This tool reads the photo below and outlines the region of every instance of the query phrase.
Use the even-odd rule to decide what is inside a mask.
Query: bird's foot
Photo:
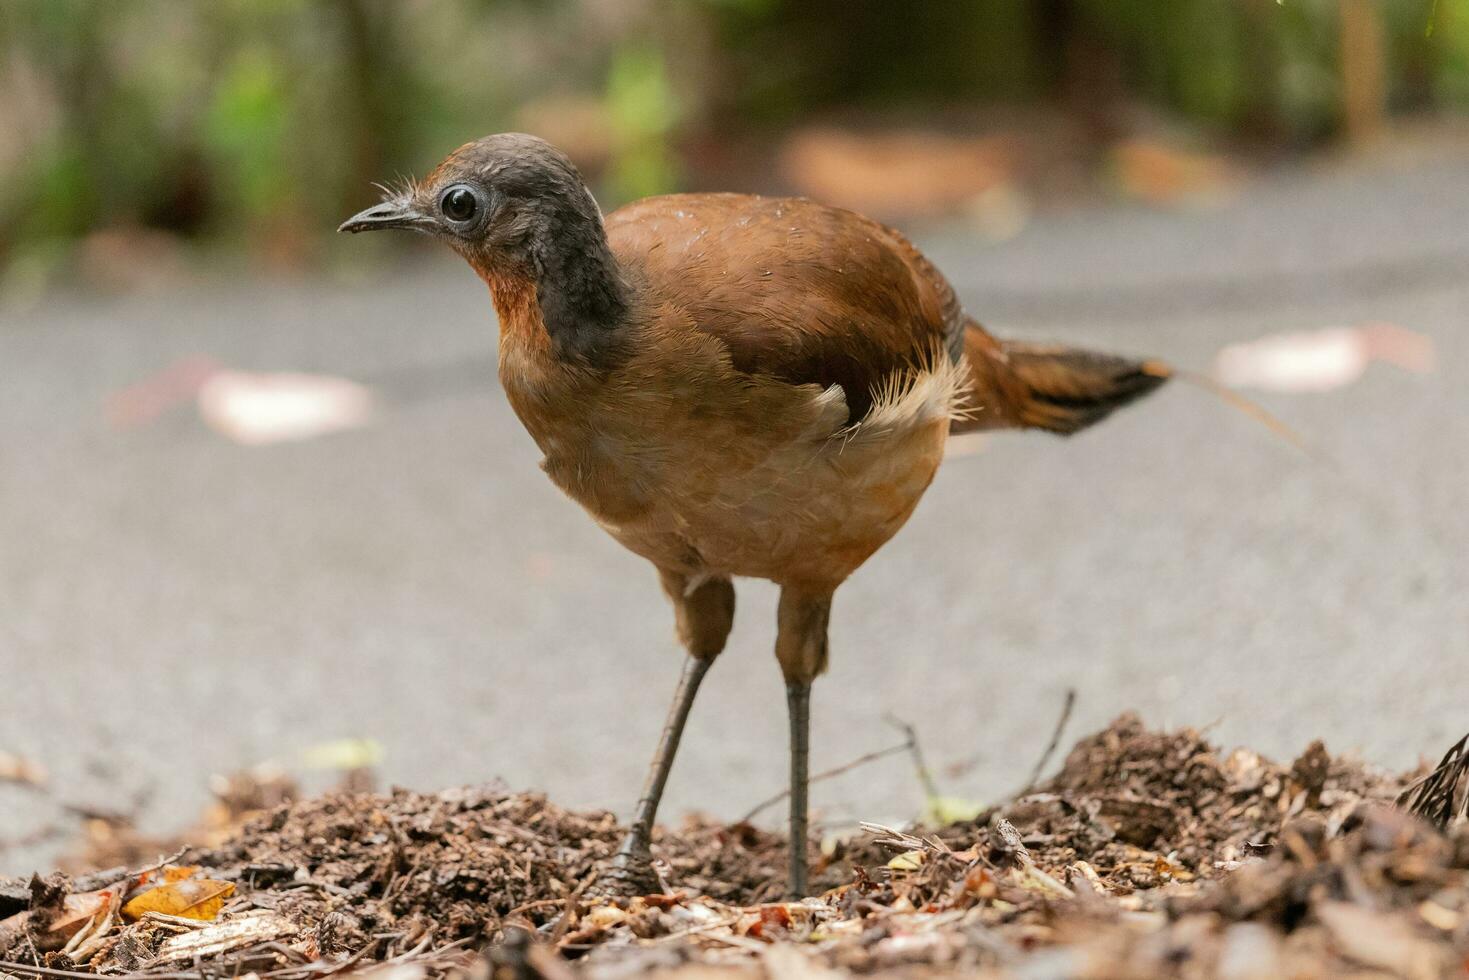
[[[590,895],[608,897],[629,897],[661,893],[666,889],[654,866],[650,852],[644,848],[622,848],[614,857],[609,865],[601,870],[588,890]]]

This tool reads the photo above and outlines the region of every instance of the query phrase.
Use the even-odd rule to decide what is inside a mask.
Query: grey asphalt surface
[[[56,818],[59,800],[120,808],[146,789],[145,828],[186,825],[207,799],[206,778],[347,735],[371,736],[385,745],[384,781],[426,789],[496,777],[571,805],[631,809],[679,667],[670,619],[650,568],[620,549],[549,485],[495,381],[493,320],[483,286],[447,255],[342,283],[238,280],[125,299],[68,294],[0,320],[0,748],[42,761],[53,773],[49,797],[0,785],[0,838],[17,838]],[[978,316],[1000,333],[1057,339],[1206,366],[1221,345],[1279,331],[1387,319],[1432,336],[1440,370],[1425,378],[1378,365],[1358,384],[1318,396],[1260,395],[1336,463],[1315,464],[1199,391],[1177,385],[1075,440],[1007,433],[948,463],[908,527],[837,595],[830,672],[815,691],[814,769],[893,742],[885,712],[914,722],[947,793],[983,800],[1017,787],[1045,742],[1067,687],[1079,690],[1071,736],[1133,708],[1157,724],[1211,725],[1216,739],[1288,757],[1316,736],[1390,766],[1406,765],[1469,729],[1469,521],[1463,508],[1469,477],[1469,164],[1442,159],[1406,169],[1284,173],[1259,182],[1215,209],[1176,212],[1110,205],[1041,217],[1005,245],[938,230],[917,236]],[[101,419],[105,396],[197,351],[243,369],[328,371],[373,383],[385,407],[368,429],[297,444],[250,449],[224,441],[183,409],[142,430],[112,432]],[[785,785],[785,705],[773,656],[774,589],[742,582],[734,637],[699,701],[668,792],[666,819],[696,807],[730,818]],[[817,787],[813,800],[832,819],[903,820],[922,805],[910,764],[895,757]],[[0,872],[22,873],[52,857],[47,847],[0,849]]]

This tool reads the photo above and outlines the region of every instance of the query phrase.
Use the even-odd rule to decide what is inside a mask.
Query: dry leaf
[[[917,850],[911,850],[895,856],[887,862],[886,867],[891,870],[910,871],[916,871],[926,862],[927,856],[925,852]]]
[[[987,239],[994,242],[1003,242],[1014,238],[1022,232],[1030,221],[1033,208],[1030,198],[1016,182],[1007,179],[981,191],[964,206],[971,227]]]
[[[902,130],[857,132],[823,127],[795,130],[781,147],[778,164],[784,177],[803,194],[889,219],[950,214],[974,205],[983,214],[987,204],[1000,212],[996,227],[1013,234],[1025,221],[1025,206],[1015,195],[984,200],[985,192],[1008,182],[1016,169],[1017,141],[1010,136],[956,136],[934,131]]]
[[[1173,204],[1186,198],[1216,196],[1232,187],[1239,180],[1235,169],[1222,157],[1194,152],[1152,140],[1130,140],[1118,143],[1111,149],[1111,161],[1120,187],[1127,195],[1155,204]]]
[[[0,782],[8,782],[36,786],[44,785],[48,775],[45,768],[39,764],[20,756],[0,750]]]
[[[365,425],[372,412],[372,395],[368,388],[345,378],[298,373],[257,373],[223,370],[215,372],[199,389],[197,403],[201,418],[214,430],[239,443],[252,446],[307,439]]]
[[[62,911],[48,923],[42,944],[43,949],[59,948],[99,917],[105,914],[112,902],[114,896],[111,889],[93,892],[67,895],[62,901]]]
[[[937,826],[943,826],[973,820],[985,809],[985,805],[978,801],[952,796],[939,795],[926,798],[924,812],[924,821]]]
[[[185,258],[186,248],[183,238],[165,231],[133,225],[117,225],[90,232],[76,246],[74,260],[78,277],[111,291],[158,293],[190,280],[190,270]]]
[[[1426,373],[1433,369],[1434,355],[1432,339],[1394,324],[1374,322],[1352,327],[1335,327],[1312,331],[1282,333],[1224,348],[1215,359],[1215,375],[1222,383],[1234,387],[1250,387],[1287,392],[1322,392],[1357,382],[1373,360],[1385,361],[1410,371]]]
[[[134,922],[149,912],[207,921],[216,918],[225,901],[235,892],[235,884],[211,879],[187,879],[172,881],[147,890],[127,902],[123,909],[124,916]]]
[[[134,884],[135,888],[147,884],[163,884],[181,881],[197,876],[203,870],[197,866],[187,866],[169,865],[162,868],[144,871],[137,876]]]
[[[116,922],[120,896],[115,892],[109,889],[99,893],[105,897],[104,904],[86,927],[74,934],[63,948],[61,952],[74,962],[84,963],[106,943]]]
[[[1426,900],[1418,905],[1418,911],[1421,918],[1430,925],[1445,932],[1451,932],[1457,928],[1461,921],[1461,914],[1431,901]]]
[[[537,134],[559,148],[575,161],[583,173],[592,174],[604,170],[613,157],[619,144],[617,125],[605,101],[595,96],[564,93],[533,98],[520,104],[516,112],[516,128],[524,132]]]
[[[384,753],[381,743],[371,738],[343,738],[310,746],[301,752],[301,763],[308,768],[345,771],[372,768],[381,763]]]
[[[771,940],[790,931],[794,921],[789,908],[782,904],[759,905],[756,919],[749,924],[745,934],[753,938]]]

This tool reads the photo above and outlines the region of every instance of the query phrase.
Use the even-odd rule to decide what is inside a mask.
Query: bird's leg
[[[658,808],[689,713],[699,686],[712,661],[691,656],[686,659],[681,677],[637,806],[633,822],[616,855],[614,868],[632,872],[637,865],[648,863],[649,846]]]
[[[649,845],[659,805],[690,710],[704,675],[722,650],[732,624],[734,604],[733,586],[728,579],[711,579],[696,583],[681,575],[660,570],[663,586],[674,606],[678,636],[689,653],[630,828],[601,884],[606,890],[651,892],[657,889],[657,881],[652,872]]]
[[[831,602],[831,590],[800,589],[787,585],[782,588],[779,606],[776,653],[786,681],[790,732],[790,855],[788,890],[794,899],[804,897],[808,886],[807,871],[809,729],[809,712],[812,681],[825,670],[827,663],[827,631]]]
[[[809,716],[811,685],[808,681],[787,683],[787,697],[790,733],[790,814],[789,818],[791,849],[788,884],[788,890],[793,898],[803,898],[807,890],[807,864],[806,845],[808,829]]]

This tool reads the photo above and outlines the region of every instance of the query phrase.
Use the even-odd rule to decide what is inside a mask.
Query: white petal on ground
[[[372,395],[368,388],[345,378],[299,373],[257,373],[223,370],[214,374],[199,390],[197,402],[201,418],[216,431],[243,445],[259,445],[307,439],[364,425],[372,414]]]
[[[1358,329],[1372,359],[1393,364],[1401,368],[1418,373],[1431,373],[1435,366],[1435,350],[1432,338],[1390,322],[1372,322],[1361,325]]]
[[[1431,339],[1395,324],[1374,322],[1351,327],[1334,327],[1311,331],[1284,333],[1226,347],[1216,356],[1215,375],[1221,382],[1232,387],[1248,387],[1287,392],[1320,392],[1342,387],[1359,380],[1372,360],[1385,361],[1419,373],[1433,370],[1433,348]]]

